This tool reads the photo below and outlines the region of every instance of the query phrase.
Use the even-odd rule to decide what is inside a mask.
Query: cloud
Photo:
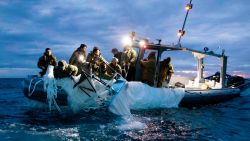
[[[126,34],[135,31],[139,37],[148,39],[154,43],[158,39],[162,39],[162,43],[167,44],[177,43],[177,32],[182,26],[185,15],[184,6],[190,1],[162,0],[136,0],[121,1],[111,0],[104,1],[98,0],[93,0],[89,1],[83,0],[66,0],[62,2],[58,0],[52,1],[51,0],[23,1],[13,0],[15,1],[0,1],[0,15],[2,20],[0,22],[0,46],[1,58],[0,68],[36,68],[37,59],[41,56],[46,47],[52,48],[53,53],[59,60],[63,59],[67,60],[71,54],[81,43],[85,43],[89,46],[87,50],[90,52],[93,46],[99,46],[102,50],[102,55],[110,60],[110,50],[115,47],[122,49],[121,37]],[[249,61],[248,52],[250,52],[249,43],[250,35],[246,31],[250,30],[249,24],[250,19],[248,6],[250,2],[246,1],[235,2],[234,0],[222,1],[218,4],[218,0],[205,0],[201,1],[193,1],[194,6],[189,15],[186,25],[186,33],[182,40],[182,45],[191,48],[201,50],[206,46],[211,50],[221,54],[221,49],[225,49],[228,56],[228,69],[231,73],[235,70],[240,70],[245,74],[249,74]],[[195,69],[196,62],[194,58],[190,55],[175,53],[166,54],[164,57],[169,56],[173,57],[173,62],[177,71],[191,70]],[[216,64],[214,59],[206,62],[212,64]],[[211,69],[207,71],[215,71]],[[219,45],[220,49],[217,49]]]
[[[192,43],[200,43],[213,45],[216,44],[224,43],[228,44],[232,44],[236,42],[239,42],[244,41],[250,38],[250,36],[246,31],[250,30],[250,28],[248,25],[248,23],[239,23],[234,22],[230,23],[226,23],[219,25],[210,23],[208,24],[202,24],[191,28],[196,30],[188,31],[190,32],[186,34],[189,34],[185,41]]]

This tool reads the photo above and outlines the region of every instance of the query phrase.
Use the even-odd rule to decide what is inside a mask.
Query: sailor
[[[135,67],[137,58],[137,54],[136,51],[129,46],[125,46],[124,51],[121,57],[121,66],[123,70],[123,74],[122,74],[124,78],[125,78],[129,81],[133,81],[135,78]]]
[[[109,67],[107,67],[107,73],[111,76],[113,76],[115,73],[116,72],[120,74],[122,73],[122,70],[119,64],[118,63],[118,59],[114,57],[113,57],[110,64],[109,63]]]
[[[86,55],[86,51],[87,45],[85,44],[81,44],[80,47],[77,48],[73,53],[69,60],[69,63],[72,65],[74,65],[78,67],[79,69],[78,75],[79,74],[80,74],[83,68],[81,68],[85,66],[84,64],[86,61],[86,57],[87,59]]]
[[[94,74],[98,76],[101,75],[101,72],[102,74],[104,70],[105,72],[106,66],[107,61],[102,57],[100,53],[100,49],[98,47],[94,47],[92,51],[92,52],[89,53],[87,57],[87,60],[86,60],[89,64],[89,68],[91,69],[90,71]]]
[[[56,66],[57,64],[56,59],[57,58],[53,56],[52,53],[51,49],[50,48],[46,48],[44,53],[43,56],[40,57],[38,61],[37,66],[41,69],[43,70],[40,72],[40,75],[41,77],[46,73],[48,65]]]
[[[150,52],[148,56],[147,60],[142,60],[141,59],[140,64],[142,68],[142,73],[140,74],[142,74],[141,78],[142,82],[147,84],[151,86],[154,86],[154,78],[156,67],[156,65],[155,52]]]
[[[172,65],[171,64],[171,58],[169,57],[160,62],[160,65],[159,74],[157,87],[162,87],[162,82],[165,81],[166,81],[167,84],[169,84],[171,77],[174,73],[174,70]]]
[[[117,58],[118,60],[118,64],[122,64],[120,63],[123,52],[119,52],[117,48],[113,48],[112,51],[113,57]]]
[[[54,77],[57,78],[63,78],[72,76],[76,76],[78,72],[78,68],[77,67],[73,65],[67,64],[65,60],[62,60],[58,62],[58,67],[57,65],[54,69]]]

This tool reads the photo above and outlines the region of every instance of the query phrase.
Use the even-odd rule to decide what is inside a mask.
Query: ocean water
[[[33,105],[35,104],[23,96],[22,90],[21,79],[0,79],[0,141],[12,140],[25,141],[34,140],[38,141],[85,140],[217,140],[221,141],[234,140],[250,140],[250,89],[243,92],[243,96],[239,97],[227,102],[214,105],[205,106],[200,108],[194,108],[190,109],[186,108],[180,108],[158,109],[150,110],[132,111],[132,116],[126,117],[117,116],[104,109],[97,110],[88,112],[84,111],[74,114],[70,111],[66,111],[62,113],[55,111],[49,112],[48,107],[38,107]]]

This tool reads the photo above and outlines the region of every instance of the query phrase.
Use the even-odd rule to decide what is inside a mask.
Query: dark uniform
[[[109,66],[118,73],[121,74],[122,72],[122,70],[119,64],[113,65],[115,64],[110,63]],[[106,69],[108,70],[108,74],[114,74],[114,72],[110,69]]]
[[[156,67],[156,63],[155,56],[154,52],[153,52],[149,54],[148,60],[141,60],[140,63],[142,67],[141,79],[142,81],[143,82],[151,86],[154,86],[154,78]]]
[[[133,81],[135,78],[135,67],[136,63],[137,55],[136,51],[130,47],[126,47],[121,57],[121,66],[123,70],[123,74],[122,72],[123,77],[127,79],[129,81]]]
[[[171,77],[174,72],[173,66],[172,66],[170,62],[171,60],[171,59],[169,56],[166,60],[165,58],[164,60],[160,62],[160,68],[159,73],[158,82],[157,86],[160,87],[162,87],[162,83],[165,79],[168,85],[169,81],[170,82]]]
[[[76,66],[77,66],[78,70],[79,68],[78,74],[80,74],[81,73],[83,68],[81,67],[84,67],[84,63],[85,63],[87,58],[86,55],[86,51],[87,45],[83,44],[81,44],[79,48],[76,49],[78,50],[75,50],[69,60],[69,64]]]
[[[92,52],[89,53],[87,57],[87,60],[85,60],[89,63],[89,67],[91,70],[89,71],[98,76],[99,76],[103,73],[107,72],[106,71],[106,66],[105,62],[108,62],[100,55],[99,51],[101,51],[96,47],[95,47]],[[99,53],[96,53],[97,52]]]
[[[87,78],[85,72],[91,74],[94,74],[100,77],[103,77],[101,76],[107,72],[105,72],[106,70],[105,60],[100,54],[100,49],[98,47],[94,47],[92,51],[88,54],[86,61],[87,61],[86,63],[86,67],[83,67],[87,69],[83,71],[86,71],[81,75],[80,80],[73,86],[75,87],[85,80]]]
[[[58,66],[54,68],[54,77],[57,78],[61,78],[70,77],[71,75],[76,76],[78,72],[78,68],[76,66],[68,64],[64,61],[59,61],[58,64]]]
[[[115,73],[116,72],[120,74],[122,74],[122,70],[119,64],[118,63],[118,59],[114,57],[113,56],[111,63],[110,63],[108,68],[107,66],[107,74],[110,74],[108,75],[113,76]]]
[[[45,51],[45,52],[39,59],[37,65],[40,69],[42,69],[42,71],[40,73],[41,77],[42,76],[46,73],[48,65],[56,66],[57,65],[56,58],[57,57],[54,57],[51,53],[51,51],[48,47]],[[50,54],[46,53],[49,51],[50,51]]]
[[[112,50],[113,56],[114,57],[118,59],[118,64],[121,65],[121,60],[123,52],[119,52],[117,48],[113,48]]]

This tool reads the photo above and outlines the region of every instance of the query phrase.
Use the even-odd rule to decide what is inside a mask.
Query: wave
[[[250,96],[250,87],[248,87],[248,88],[241,92],[241,96]]]

